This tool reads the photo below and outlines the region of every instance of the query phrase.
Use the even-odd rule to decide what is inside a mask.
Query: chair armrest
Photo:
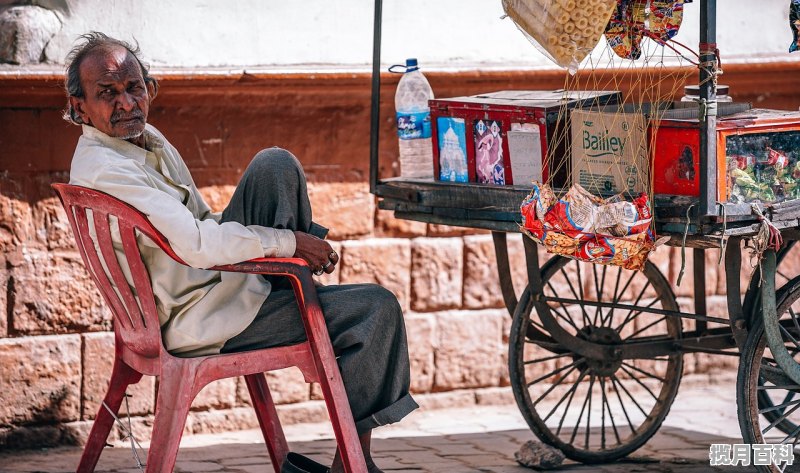
[[[311,270],[307,262],[300,258],[256,258],[250,260],[233,264],[215,266],[207,269],[217,271],[272,275],[278,275],[302,277],[304,273],[311,277]]]

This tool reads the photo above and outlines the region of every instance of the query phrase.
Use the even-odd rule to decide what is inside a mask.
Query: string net
[[[548,133],[547,153],[543,160],[543,183],[534,183],[533,190],[522,206],[523,230],[553,253],[595,263],[616,265],[631,269],[641,269],[657,243],[652,215],[653,185],[655,174],[653,159],[659,151],[656,147],[660,123],[680,110],[683,117],[698,107],[698,103],[679,103],[684,85],[695,83],[700,65],[698,54],[673,38],[669,39],[637,29],[643,37],[641,41],[634,41],[635,51],[627,50],[635,59],[624,59],[617,54],[621,49],[619,43],[600,37],[600,44],[581,60],[580,64],[565,75],[562,101],[552,131]],[[676,156],[673,171],[688,180],[693,180],[700,167],[696,156]]]

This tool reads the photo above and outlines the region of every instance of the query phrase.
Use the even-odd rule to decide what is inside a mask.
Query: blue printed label
[[[430,119],[430,112],[409,113],[402,113],[398,112],[396,116],[397,117],[398,137],[403,140],[426,138],[430,138],[432,133]]]

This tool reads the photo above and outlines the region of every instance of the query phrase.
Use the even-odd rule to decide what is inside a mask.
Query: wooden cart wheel
[[[787,434],[794,432],[798,425],[795,421],[800,421],[800,415],[785,417],[779,409],[773,409],[773,407],[788,401],[786,397],[789,393],[774,389],[759,389],[757,394],[759,409],[770,424],[777,420],[776,428]],[[788,240],[776,255],[778,268],[775,274],[775,285],[782,288],[789,287],[789,282],[798,274],[792,274],[791,268],[781,267],[781,263],[790,255],[789,260],[794,260],[800,247],[795,240]],[[750,315],[751,327],[756,320],[761,322],[761,315],[759,309],[761,301],[759,283],[761,276],[758,266],[756,267],[744,298],[744,310]],[[762,375],[758,380],[760,384],[765,378]],[[769,366],[764,369],[770,370]],[[764,329],[762,324],[760,330]]]
[[[627,455],[641,446],[657,431],[669,410],[676,395],[682,374],[683,359],[680,353],[646,359],[599,360],[580,357],[574,351],[553,339],[537,317],[532,317],[534,303],[529,286],[523,293],[514,315],[510,337],[509,357],[510,379],[517,403],[530,428],[540,440],[561,450],[568,458],[585,463],[610,462]],[[643,271],[637,272],[579,262],[561,257],[552,257],[541,270],[544,296],[572,299],[571,303],[548,303],[549,310],[561,327],[577,338],[601,344],[625,344],[648,340],[678,339],[682,336],[680,319],[650,312],[650,309],[678,310],[678,305],[667,281],[654,265],[648,262]],[[621,303],[637,306],[637,311],[624,310],[587,305],[586,301]]]
[[[739,422],[744,442],[752,444],[769,443],[782,443],[795,444],[800,442],[800,387],[786,376],[773,358],[765,337],[763,321],[759,318],[755,318],[741,355],[737,383],[737,399]],[[781,289],[776,296],[778,300],[777,311],[781,318],[781,331],[786,349],[800,364],[800,278],[795,278]],[[778,472],[784,471],[774,465],[769,467],[760,467],[761,471]]]

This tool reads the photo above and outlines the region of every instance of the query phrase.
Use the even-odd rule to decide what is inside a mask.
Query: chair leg
[[[287,442],[265,377],[263,373],[246,375],[245,379],[256,414],[270,454],[272,464],[276,473],[280,473],[284,461],[289,450]]]
[[[90,473],[94,471],[105,445],[114,422],[114,418],[108,410],[101,403],[91,430],[77,469],[77,473]],[[104,401],[114,414],[118,413],[126,392],[128,385],[138,383],[142,375],[116,357],[108,389]]]
[[[159,380],[156,409],[152,436],[146,464],[146,473],[171,473],[175,466],[177,455],[187,416],[192,402],[196,394],[195,385],[195,366],[191,361],[183,362],[175,360],[162,366],[162,371]]]
[[[320,383],[328,412],[331,420],[340,454],[342,458],[344,468],[347,473],[367,473],[364,455],[355,426],[346,393],[337,366],[325,366],[324,360],[322,364],[329,373],[334,373],[330,377],[321,372]]]

